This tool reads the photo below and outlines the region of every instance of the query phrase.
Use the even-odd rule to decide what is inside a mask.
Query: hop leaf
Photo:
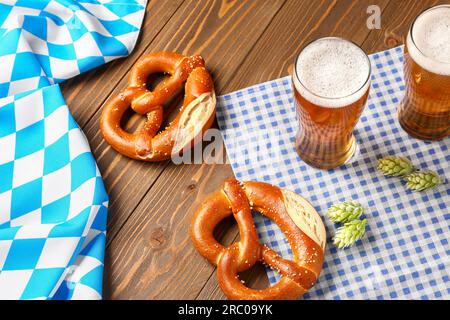
[[[362,238],[365,234],[365,228],[367,220],[363,219],[364,220],[354,220],[346,223],[336,231],[336,233],[333,239],[333,243],[339,248],[345,248],[350,246],[354,244],[358,240]]]
[[[403,157],[387,156],[378,160],[378,168],[383,174],[387,176],[399,177],[409,174],[414,170],[411,162],[407,159]]]
[[[361,204],[355,201],[348,201],[333,205],[328,209],[327,213],[331,221],[335,223],[343,223],[348,222],[352,220],[358,219],[361,215],[363,211],[363,208]]]
[[[406,183],[406,187],[412,190],[417,191],[422,191],[428,189],[434,188],[444,181],[434,172],[429,170],[427,171],[421,171],[412,173],[403,178]]]

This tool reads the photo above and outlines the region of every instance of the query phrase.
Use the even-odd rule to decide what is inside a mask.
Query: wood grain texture
[[[426,0],[422,1],[408,0],[395,0],[389,2],[389,4],[383,12],[381,24],[382,28],[379,32],[372,32],[361,47],[368,52],[375,52],[388,49],[399,45],[403,44],[410,26],[415,17],[427,8],[439,4],[448,3],[448,1]]]
[[[332,12],[329,17],[324,19],[321,26],[318,27],[316,32],[311,33],[305,44],[314,39],[329,35],[344,37],[353,41],[361,46],[366,52],[370,53],[394,47],[402,43],[400,35],[406,34],[413,19],[422,11],[426,8],[441,3],[445,3],[445,1],[425,1],[418,3],[415,1],[383,1],[381,2],[370,1],[366,2],[358,2],[358,5],[348,5],[347,10],[339,9],[340,12],[345,12],[335,24],[336,17]],[[367,18],[366,11],[368,4],[375,4],[379,5],[383,12],[381,30],[369,30],[366,28],[364,32],[358,32],[359,29],[364,30],[366,18]],[[218,287],[215,274],[206,284],[199,295],[197,299],[223,299],[224,295]],[[253,287],[264,287],[267,281],[266,276],[258,270],[254,271],[247,280]],[[262,62],[255,59],[257,56],[267,59],[267,57],[263,55],[252,56],[260,45],[264,47],[262,43],[265,39],[266,34],[246,59],[254,63],[253,68]],[[283,20],[283,15],[288,4],[282,9],[266,32],[267,35],[276,23],[278,19]],[[282,64],[271,71],[278,70],[279,73],[272,77],[275,78],[287,75],[287,70],[283,68],[286,66]],[[247,86],[253,83],[239,84],[235,87]],[[294,8],[290,8],[288,15],[293,13]],[[273,74],[269,73],[264,77],[271,78]],[[397,39],[397,42],[392,43],[392,38]],[[328,33],[327,29],[333,27],[333,29]],[[281,53],[283,48],[277,45]],[[256,80],[255,83],[260,82],[265,80]],[[270,46],[270,41],[267,41],[267,45]],[[260,51],[264,52],[265,48]]]
[[[247,57],[241,66],[244,73],[250,75],[244,78],[236,77],[229,84],[233,90],[261,82],[287,75],[289,67],[302,47],[309,42],[317,38],[328,36],[337,36],[352,40],[356,43],[361,44],[369,34],[370,30],[366,28],[366,22],[367,16],[366,11],[368,4],[378,4],[383,11],[389,1],[324,1],[311,3],[311,8],[298,5],[298,1],[288,1],[276,16],[263,36]],[[199,295],[198,299],[223,299],[224,295],[217,287],[216,275],[213,275],[206,284]],[[254,270],[255,272],[248,275],[246,280],[249,285],[259,288],[267,284],[267,276],[259,270]],[[306,23],[298,22],[301,16],[308,17]],[[270,55],[262,54],[273,47]],[[270,68],[257,68],[261,66],[270,66]]]
[[[130,56],[119,59],[62,83],[62,91],[74,117],[82,129],[101,105],[108,97],[120,80],[127,77],[127,73],[134,63],[142,54],[147,47],[155,38],[177,10],[184,0],[152,0],[147,4],[145,16],[138,42]]]
[[[278,39],[276,34],[286,29],[285,19],[295,17],[295,23],[291,26],[292,34],[299,33],[299,37],[313,36],[310,31],[318,28],[324,21],[326,25],[334,25],[339,26],[339,24],[345,22],[345,15],[359,14],[357,13],[362,10],[351,12],[355,5],[350,1],[338,3],[336,13],[329,18],[323,18],[324,12],[327,16],[332,12],[337,3],[328,1],[321,2],[321,7],[314,3],[309,3],[309,5],[299,6],[297,2],[291,1],[283,7],[257,44],[261,43],[270,45],[274,38]],[[299,47],[287,48],[283,44],[290,45],[294,40],[288,39],[282,42],[280,46],[276,46],[276,51],[272,49],[274,56],[283,56],[282,53],[299,50]],[[134,230],[135,228],[131,222],[135,219],[140,219],[140,206],[121,230],[121,234],[129,234],[128,230]],[[217,180],[217,184],[212,190],[216,189],[224,178],[232,174],[229,167],[225,167],[219,171],[221,178]],[[210,287],[216,288],[215,276],[209,276],[210,281],[201,294],[200,298],[209,296],[206,293]],[[226,91],[234,85],[236,79],[245,79],[252,76],[245,72],[246,77],[235,76],[229,81],[224,89]],[[186,171],[179,179],[189,181],[196,172]],[[171,179],[168,175],[169,170],[165,170],[157,181],[166,181]],[[165,192],[173,194],[180,190],[178,185],[174,185],[173,190],[165,188]],[[254,67],[252,74],[257,74],[265,69],[273,69],[269,68]],[[247,280],[254,285],[260,287],[251,280],[256,278],[250,273]],[[152,197],[150,196],[143,199],[141,203],[151,202]],[[263,67],[268,66],[264,63],[260,64],[252,59],[249,59],[245,61],[252,61]],[[230,232],[232,239],[237,236],[235,229],[234,233]],[[312,17],[307,14],[302,13],[307,12],[316,13]],[[260,272],[255,274],[261,275],[261,280],[264,280],[264,274]],[[365,16],[359,15],[362,16],[361,21],[365,24]],[[274,69],[284,69],[275,64]],[[153,186],[149,195],[150,195],[156,190]],[[305,22],[299,19],[300,15],[305,18]],[[281,59],[278,61],[282,64],[287,62]],[[201,183],[211,183],[208,179]],[[339,21],[335,23],[336,17],[340,17]],[[202,262],[209,268],[207,261]],[[272,58],[272,55],[263,55],[266,57]],[[177,216],[176,208],[171,209],[176,211],[173,214]],[[192,215],[192,210],[196,208],[194,206],[189,214]],[[196,202],[194,197],[190,202]],[[217,294],[221,295],[221,292],[216,290]],[[152,207],[158,207],[154,203]],[[175,269],[172,273],[178,273]],[[270,48],[264,48],[265,51]],[[363,12],[367,6],[365,5]],[[204,193],[201,197],[205,197]],[[237,72],[239,74],[240,68]],[[301,28],[300,30],[295,28]],[[253,53],[254,47],[251,54]]]
[[[254,84],[288,75],[288,69],[294,61],[297,54],[304,45],[315,39],[330,36],[342,37],[360,44],[365,40],[371,30],[366,27],[367,16],[366,11],[369,5],[378,5],[382,10],[387,6],[388,0],[366,0],[354,1],[348,0],[340,1],[315,1],[310,10],[298,5],[298,1],[293,0],[287,2],[256,46],[243,62],[241,69],[243,73],[250,75],[245,78],[235,77],[230,89],[234,90]],[[298,22],[303,16],[307,18],[306,22]],[[257,68],[262,65],[271,67]],[[270,50],[271,54],[263,54]]]
[[[235,70],[240,62],[248,53],[284,2],[280,1],[261,2],[257,1],[216,1],[212,2],[198,1],[185,1],[145,52],[165,50],[172,50],[186,54],[201,53],[207,62],[207,66],[214,76],[217,91],[220,93],[222,84]],[[143,197],[169,163],[150,164],[132,161],[119,155],[104,142],[98,131],[98,122],[99,112],[97,112],[87,124],[85,128],[85,132],[91,144],[111,197],[111,205],[109,217],[108,242],[112,252],[115,246],[128,246],[122,241],[114,241],[115,235],[130,218]],[[105,282],[119,283],[114,272],[120,270],[126,274],[131,271],[118,263],[116,268],[116,260],[107,261],[113,271],[105,274],[111,278]],[[129,298],[132,293],[139,294],[134,287],[121,287],[111,293],[110,297]],[[141,249],[134,246],[126,250],[133,250],[123,257],[129,260],[134,251]],[[115,94],[127,84],[124,78],[118,85],[113,94]],[[176,171],[185,172],[186,166],[175,167]],[[110,292],[105,284],[106,297]],[[129,295],[120,295],[124,291]],[[187,233],[183,235],[187,240]],[[139,215],[137,219],[143,219]],[[125,263],[122,259],[119,263]]]
[[[215,269],[195,251],[188,236],[188,228],[194,211],[207,195],[217,189],[224,179],[233,176],[230,165],[188,165],[176,166],[168,162],[153,164],[130,160],[118,154],[104,142],[99,132],[98,124],[101,108],[108,99],[119,92],[126,86],[128,71],[139,57],[149,52],[171,50],[186,54],[202,53],[214,78],[217,93],[222,94],[257,83],[287,75],[290,66],[301,47],[313,39],[326,36],[340,36],[354,41],[369,53],[391,47],[400,43],[412,20],[424,8],[443,1],[385,0],[313,0],[273,0],[269,1],[253,0],[242,1],[234,0],[213,1],[177,0],[154,0],[148,4],[143,30],[134,52],[127,59],[121,59],[69,81],[63,85],[64,95],[76,119],[85,131],[103,176],[111,199],[109,216],[104,285],[104,298],[109,299],[224,299],[223,295],[217,285]],[[366,28],[367,7],[374,4],[379,5],[382,12],[382,30],[370,30]],[[230,243],[239,237],[237,230],[230,218],[215,232],[222,243]],[[267,285],[267,278],[260,265],[243,275],[249,285],[258,289]]]
[[[144,199],[127,222],[122,232],[120,232],[108,248],[108,253],[112,267],[106,274],[105,283],[110,283],[114,289],[109,293],[112,298],[166,299],[195,299],[213,271],[213,267],[201,259],[193,247],[188,235],[188,230],[192,217],[191,213],[201,202],[204,194],[212,193],[225,177],[216,174],[222,165],[201,166],[197,165],[184,165],[182,170],[175,166],[169,166],[165,171],[167,179],[159,179]],[[190,172],[191,179],[185,179],[185,172]],[[232,239],[228,238],[222,241],[229,244]]]
[[[213,74],[215,81],[216,89],[220,92],[221,79],[234,70],[232,62],[235,58],[238,62],[247,54],[251,47],[250,36],[256,41],[284,1],[271,1],[259,6],[255,1],[216,1],[212,2],[198,1],[185,1],[143,53],[167,50],[175,51],[185,54],[201,53],[207,62],[207,66]],[[102,137],[99,131],[99,125],[100,107],[84,127],[85,131],[97,160],[111,198],[110,205],[108,228],[108,243],[113,239],[116,233],[122,226],[168,163],[145,163],[131,160],[122,156],[109,147]],[[116,95],[127,86],[127,78],[123,77],[110,95]],[[241,38],[248,38],[245,43],[240,42],[237,37],[224,41],[229,31]],[[207,47],[203,45],[212,39],[213,44]]]

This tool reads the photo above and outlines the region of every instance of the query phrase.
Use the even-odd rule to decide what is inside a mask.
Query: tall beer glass
[[[413,23],[408,34],[404,51],[404,70],[406,89],[405,97],[398,109],[399,121],[404,130],[414,137],[427,140],[440,140],[450,135],[450,5],[441,5],[429,9],[420,14]]]
[[[296,146],[297,152],[303,161],[314,167],[322,169],[330,169],[335,168],[347,162],[354,154],[356,147],[356,142],[353,131],[367,100],[370,85],[371,69],[370,62],[367,56],[361,48],[355,44],[340,38],[330,37],[317,40],[309,44],[301,51],[296,60],[293,75],[293,88],[298,118],[300,126],[296,139]]]

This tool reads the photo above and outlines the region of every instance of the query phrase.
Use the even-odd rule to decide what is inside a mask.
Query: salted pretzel
[[[189,57],[171,52],[160,52],[146,55],[133,66],[130,74],[128,87],[115,97],[104,107],[100,121],[100,129],[106,141],[118,152],[131,158],[147,161],[158,161],[167,160],[173,155],[182,153],[182,150],[191,146],[198,136],[203,134],[212,124],[215,114],[215,107],[216,101],[213,82],[202,57],[197,55]],[[163,105],[171,100],[185,82],[185,94],[183,104],[177,116],[165,129],[158,133],[164,119],[164,110]],[[121,122],[126,110],[131,107],[137,114],[146,115],[146,122],[134,133],[129,133],[122,128]],[[146,82],[149,76],[155,73],[163,73],[168,74],[152,91],[148,90]]]
[[[314,285],[322,268],[326,237],[325,229],[322,220],[310,203],[295,193],[262,182],[246,182],[242,183],[234,179],[225,181],[221,189],[210,196],[194,215],[190,230],[190,234],[195,246],[199,253],[217,267],[217,272],[219,285],[229,299],[257,300],[264,299],[297,299]],[[276,223],[287,238],[292,250],[293,256],[293,261],[284,259],[271,249],[265,245],[260,244],[252,216],[252,210],[258,211]],[[278,283],[271,287],[261,290],[252,289],[245,286],[238,278],[238,273],[250,268],[258,261],[262,262],[280,273],[282,277]],[[217,242],[213,235],[214,230],[218,223],[232,214],[237,222],[240,234],[240,241],[226,247]]]

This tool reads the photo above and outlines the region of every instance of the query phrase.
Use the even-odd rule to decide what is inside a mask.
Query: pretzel
[[[214,119],[216,102],[212,78],[204,66],[205,64],[203,58],[197,55],[189,57],[170,52],[161,52],[147,55],[138,61],[133,67],[130,74],[128,87],[110,101],[104,108],[100,120],[100,128],[104,138],[112,147],[120,153],[131,158],[146,161],[160,161],[169,159],[173,155],[181,154],[184,148],[192,146],[197,137],[203,134],[212,124]],[[164,104],[170,101],[182,86],[185,81],[185,95],[183,103],[178,114],[165,130],[159,131],[164,119]],[[146,122],[134,133],[129,133],[122,128],[121,122],[126,110],[131,107],[137,114],[146,115]],[[168,74],[152,91],[148,90],[146,82],[150,74],[162,72]]]
[[[242,183],[234,179],[225,181],[221,189],[210,196],[195,214],[190,229],[190,234],[195,247],[204,258],[217,267],[218,282],[220,287],[229,299],[249,300],[272,299],[297,299],[314,285],[322,268],[326,237],[325,229],[322,220],[310,203],[295,193],[262,182],[248,182]],[[291,261],[282,258],[274,251],[265,245],[260,244],[252,216],[252,209],[261,213],[276,223],[287,238],[293,252],[293,260]],[[273,286],[262,290],[248,288],[238,279],[238,273],[250,268],[258,261],[269,266],[281,274],[281,280]],[[213,235],[213,231],[219,222],[232,214],[236,220],[240,234],[240,241],[225,247],[216,241]]]

